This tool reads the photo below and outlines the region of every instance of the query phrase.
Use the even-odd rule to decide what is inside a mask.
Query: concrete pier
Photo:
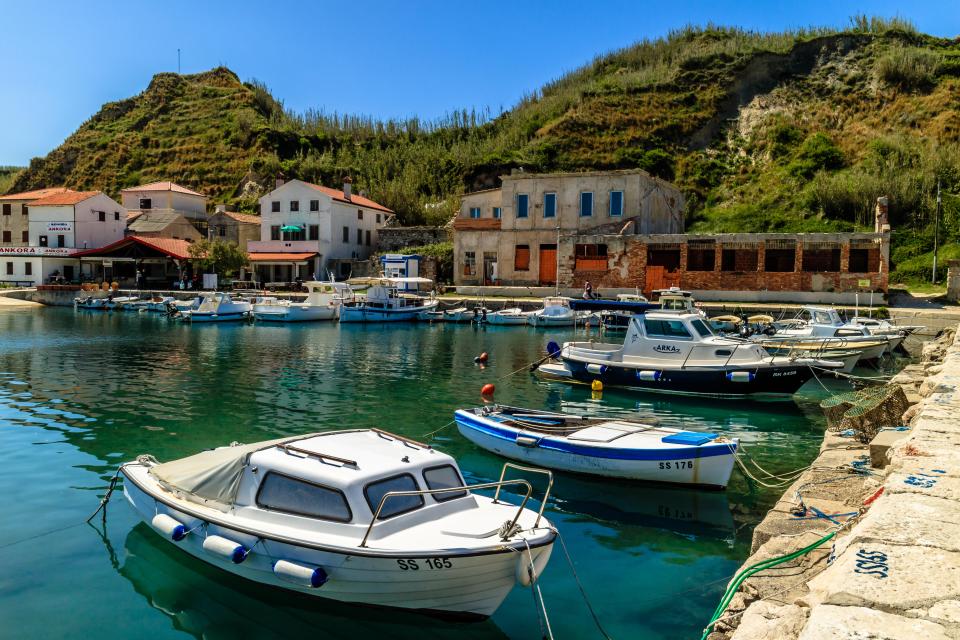
[[[753,553],[744,566],[802,549],[838,526],[823,517],[797,517],[798,494],[811,514],[812,507],[844,524],[853,512],[858,514],[832,541],[797,559],[759,573],[745,581],[709,637],[713,640],[877,639],[896,640],[960,639],[960,448],[960,343],[952,330],[925,346],[922,362],[899,375],[889,384],[902,386],[907,397],[919,401],[902,416],[909,431],[894,431],[886,424],[869,445],[828,430],[818,459],[786,492],[780,502],[754,531]]]

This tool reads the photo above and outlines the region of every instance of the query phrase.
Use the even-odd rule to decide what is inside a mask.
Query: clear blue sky
[[[6,93],[0,101],[0,165],[25,165],[31,157],[47,154],[104,103],[140,93],[157,71],[176,71],[178,47],[182,49],[182,72],[191,73],[226,64],[244,80],[260,79],[291,109],[313,108],[386,117],[417,115],[430,119],[457,108],[509,108],[526,92],[592,59],[597,54],[667,33],[670,29],[709,21],[758,30],[773,30],[812,25],[846,25],[851,14],[900,15],[913,21],[922,32],[951,37],[960,34],[960,11],[955,0],[916,2],[823,0],[742,2],[687,0],[680,2],[554,0],[550,2],[499,1],[461,2],[456,0],[395,2],[364,0],[294,2],[163,0],[10,2],[3,2],[3,36],[0,40],[0,73]]]

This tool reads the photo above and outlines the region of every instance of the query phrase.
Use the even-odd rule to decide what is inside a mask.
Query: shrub
[[[792,176],[809,179],[818,171],[836,169],[842,167],[844,163],[844,157],[841,151],[830,138],[821,133],[815,133],[807,138],[798,150],[793,160],[789,164],[787,168]]]
[[[910,90],[927,88],[933,84],[942,56],[929,50],[899,45],[892,48],[877,60],[875,68],[877,79],[884,84],[904,90]]]

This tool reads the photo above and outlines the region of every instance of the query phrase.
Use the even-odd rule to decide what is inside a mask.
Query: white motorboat
[[[595,418],[496,405],[456,411],[455,418],[460,434],[479,446],[509,458],[556,470],[623,479],[725,488],[733,468],[739,440],[722,438],[714,433],[693,432],[617,419]]]
[[[572,326],[576,324],[578,317],[576,312],[571,308],[569,299],[564,297],[549,297],[544,299],[543,308],[526,314],[529,325],[537,327]]]
[[[852,325],[863,326],[869,331],[871,335],[882,336],[908,336],[924,328],[922,325],[898,325],[886,320],[860,316],[856,316],[849,320],[848,324]]]
[[[413,285],[423,288],[432,288],[432,280],[424,278],[375,278],[350,280],[348,284],[369,284],[365,298],[342,304],[340,311],[340,322],[375,322],[408,321],[417,319],[420,313],[435,310],[439,303],[432,295],[428,296],[409,292],[409,288]]]
[[[75,309],[98,310],[106,310],[108,299],[105,297],[95,297],[87,295],[89,296],[79,296],[74,299],[74,305]]]
[[[865,346],[862,350],[861,360],[870,360],[892,351],[902,343],[907,334],[885,335],[873,335],[865,325],[844,322],[837,310],[829,307],[820,307],[808,306],[802,308],[797,317],[772,324],[777,329],[774,337],[833,338],[844,338],[851,347],[858,348],[858,343],[872,343],[878,340],[886,342],[882,347]]]
[[[476,317],[476,310],[461,306],[443,312],[445,321],[457,323],[466,323],[473,322]]]
[[[145,301],[144,308],[150,312],[168,312],[168,306],[176,300],[171,296],[165,296],[155,295]]]
[[[699,313],[679,313],[672,311],[652,311],[632,317],[622,344],[587,342],[568,342],[558,349],[547,347],[560,361],[541,364],[538,370],[543,375],[558,380],[591,384],[598,380],[603,385],[646,391],[722,397],[741,397],[754,394],[793,394],[814,375],[814,367],[835,371],[843,365],[839,362],[819,359],[772,356],[759,344],[744,340],[717,336]]]
[[[250,317],[252,309],[251,303],[244,300],[234,300],[229,294],[222,292],[206,292],[198,295],[199,303],[179,312],[180,320],[191,322],[221,322],[245,320]]]
[[[546,495],[538,512],[527,507],[532,490],[527,480],[504,480],[505,464],[499,482],[466,485],[454,459],[423,444],[373,428],[304,435],[245,445],[230,445],[162,464],[147,454],[121,466],[124,494],[140,518],[168,542],[188,554],[240,578],[332,600],[481,618],[491,616],[518,581],[525,586],[535,583],[548,561],[557,532],[542,515]],[[508,503],[500,489],[506,486],[520,487],[519,507]],[[477,490],[497,490],[491,498]]]
[[[486,323],[494,325],[528,325],[528,317],[519,307],[514,307],[486,313]]]
[[[274,299],[261,301],[253,305],[253,316],[259,321],[282,322],[295,322],[333,320],[338,316],[341,305],[346,301],[354,300],[352,290],[349,285],[344,282],[325,282],[311,281],[303,284],[308,290],[308,295],[304,302],[293,302],[289,300]]]

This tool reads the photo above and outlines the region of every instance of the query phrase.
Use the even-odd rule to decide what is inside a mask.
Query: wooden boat
[[[813,367],[838,370],[842,363],[822,359],[772,356],[758,344],[739,339],[716,336],[699,313],[687,313],[672,311],[652,311],[632,318],[622,344],[590,342],[569,342],[564,344],[557,357],[558,361],[541,364],[537,372],[553,379],[590,384],[597,380],[604,385],[643,391],[724,397],[741,397],[755,394],[786,395],[795,393],[814,373]]]
[[[714,433],[692,432],[616,419],[606,419],[495,405],[455,411],[455,419],[460,433],[478,446],[509,458],[556,470],[616,478],[720,488],[726,487],[734,465],[739,440],[720,437]]]
[[[347,283],[365,283],[370,285],[364,299],[342,304],[340,311],[340,322],[374,322],[409,321],[417,319],[421,313],[435,310],[439,302],[432,297],[408,292],[410,287],[432,286],[432,281],[425,278],[375,278],[373,279],[353,279]]]
[[[549,559],[557,532],[542,515],[546,495],[538,512],[526,507],[533,489],[527,480],[504,480],[505,464],[498,482],[466,485],[454,459],[420,443],[373,428],[304,435],[245,445],[230,445],[162,464],[147,455],[121,465],[125,495],[141,519],[166,540],[188,554],[240,578],[334,600],[478,618],[491,616],[518,581],[525,587],[536,581]],[[520,506],[508,504],[499,491],[506,486],[520,487]],[[476,490],[497,490],[492,497],[476,494]]]

